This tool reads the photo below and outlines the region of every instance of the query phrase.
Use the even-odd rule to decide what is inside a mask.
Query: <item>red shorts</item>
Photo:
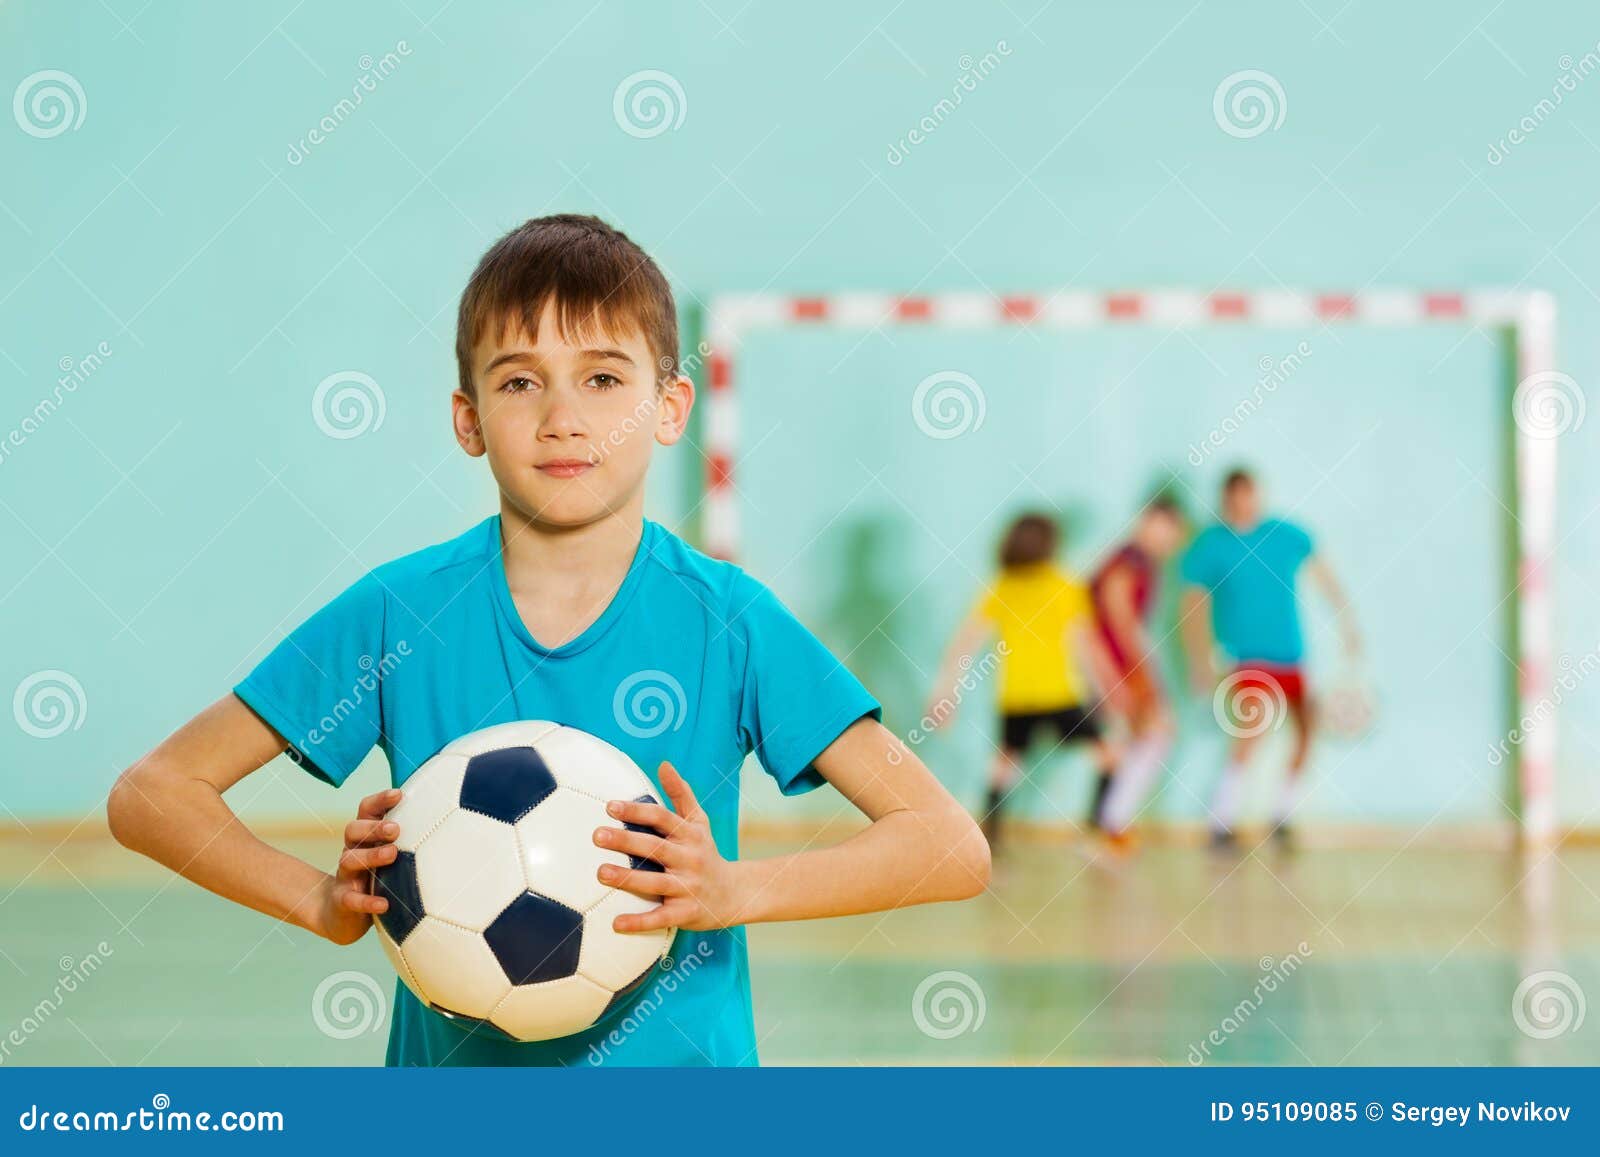
[[[1306,683],[1303,671],[1299,666],[1254,662],[1246,662],[1236,667],[1232,679],[1233,690],[1257,689],[1274,698],[1280,695],[1289,706],[1298,710],[1306,702]]]

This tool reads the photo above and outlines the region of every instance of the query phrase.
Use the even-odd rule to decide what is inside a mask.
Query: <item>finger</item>
[[[695,821],[703,818],[703,814],[688,783],[670,762],[663,761],[659,768],[659,775],[662,786],[678,815],[686,820]]]
[[[399,825],[393,822],[380,819],[357,819],[349,822],[344,831],[344,841],[347,848],[392,842],[399,835]]]
[[[399,789],[391,788],[370,795],[361,800],[358,806],[358,818],[367,819],[379,819],[399,802],[402,794]]]
[[[614,917],[613,928],[617,933],[628,933],[641,932],[674,927],[673,918],[670,914],[668,905],[662,904],[643,913],[628,913]]]
[[[686,885],[670,873],[636,869],[622,869],[612,865],[603,865],[598,873],[598,877],[603,883],[646,898],[680,896],[688,894]]]
[[[339,860],[341,871],[347,874],[363,873],[394,862],[399,854],[394,844],[383,844],[375,847],[365,848],[351,848],[344,851]]]
[[[593,839],[597,846],[622,852],[629,855],[665,864],[675,862],[679,857],[679,848],[663,838],[647,833],[640,833],[603,826],[595,832]]]
[[[339,899],[341,906],[348,910],[376,915],[388,911],[388,901],[381,897],[352,889],[342,892]]]
[[[662,835],[671,838],[684,826],[684,821],[675,813],[659,804],[634,801],[610,801],[607,808],[608,814],[625,822],[654,829]]]

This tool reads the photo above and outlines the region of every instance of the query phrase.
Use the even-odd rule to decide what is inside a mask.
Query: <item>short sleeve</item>
[[[1215,585],[1212,562],[1214,552],[1211,545],[1214,540],[1210,530],[1202,532],[1187,549],[1182,556],[1179,567],[1180,578],[1184,583],[1209,589]]]
[[[383,672],[390,668],[383,651],[385,605],[383,588],[370,573],[347,589],[290,633],[234,689],[234,693],[289,744],[289,756],[316,777],[336,786],[342,784],[377,743],[381,729],[380,691]]]
[[[798,794],[823,785],[823,778],[813,765],[815,759],[854,722],[867,715],[881,719],[881,706],[852,673],[765,587],[751,579],[745,589],[734,594],[734,637],[743,643],[742,670],[736,670],[740,738],[747,752],[753,752],[784,794]]]
[[[1282,527],[1290,533],[1297,564],[1303,562],[1314,554],[1314,542],[1309,532],[1297,524],[1289,523],[1284,523]]]
[[[971,616],[993,624],[998,621],[1001,610],[1001,603],[997,590],[992,587],[986,587],[980,594],[972,607]]]

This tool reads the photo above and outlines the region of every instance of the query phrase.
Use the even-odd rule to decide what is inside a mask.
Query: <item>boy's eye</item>
[[[594,375],[590,380],[597,388],[604,389],[608,389],[613,388],[621,384],[620,379],[608,373],[601,372]]]
[[[535,388],[536,384],[530,377],[519,375],[506,381],[501,388],[504,392],[523,392]]]

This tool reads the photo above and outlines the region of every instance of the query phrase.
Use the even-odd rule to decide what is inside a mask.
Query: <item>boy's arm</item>
[[[726,861],[718,853],[705,816],[683,778],[668,764],[661,765],[660,780],[676,810],[620,800],[607,805],[613,816],[661,831],[662,836],[603,828],[594,836],[597,844],[661,862],[664,872],[602,867],[600,880],[663,902],[644,914],[618,916],[613,924],[621,933],[669,926],[697,930],[764,921],[793,920],[865,913],[929,902],[970,898],[988,886],[990,850],[973,820],[908,748],[873,718],[862,718],[849,727],[813,761],[817,770],[872,821],[867,828],[837,845],[764,859]]]
[[[980,615],[975,613],[965,619],[953,637],[942,659],[924,711],[924,717],[931,722],[935,729],[952,719],[959,699],[955,690],[962,673],[971,667],[971,654],[994,632],[991,623]],[[961,662],[964,657],[970,661],[964,668]]]
[[[1133,581],[1127,564],[1115,564],[1106,577],[1103,590],[1103,601],[1108,627],[1132,665],[1141,662],[1148,658],[1148,647],[1135,605]]]
[[[367,871],[394,858],[393,835],[381,818],[401,797],[396,789],[363,799],[358,818],[347,826],[338,874],[331,875],[260,840],[241,822],[222,797],[225,791],[284,751],[288,744],[232,693],[208,707],[120,776],[106,801],[109,827],[117,840],[217,894],[340,943],[351,943],[365,932],[372,915],[386,910],[387,902],[367,893]]]
[[[1212,652],[1213,643],[1210,627],[1209,593],[1201,586],[1189,586],[1183,591],[1180,608],[1181,632],[1192,686],[1200,693],[1209,694],[1217,680]]]
[[[1311,557],[1306,564],[1307,571],[1314,584],[1328,601],[1338,619],[1345,648],[1350,657],[1358,655],[1360,648],[1360,637],[1347,595],[1329,563],[1320,553]]]

